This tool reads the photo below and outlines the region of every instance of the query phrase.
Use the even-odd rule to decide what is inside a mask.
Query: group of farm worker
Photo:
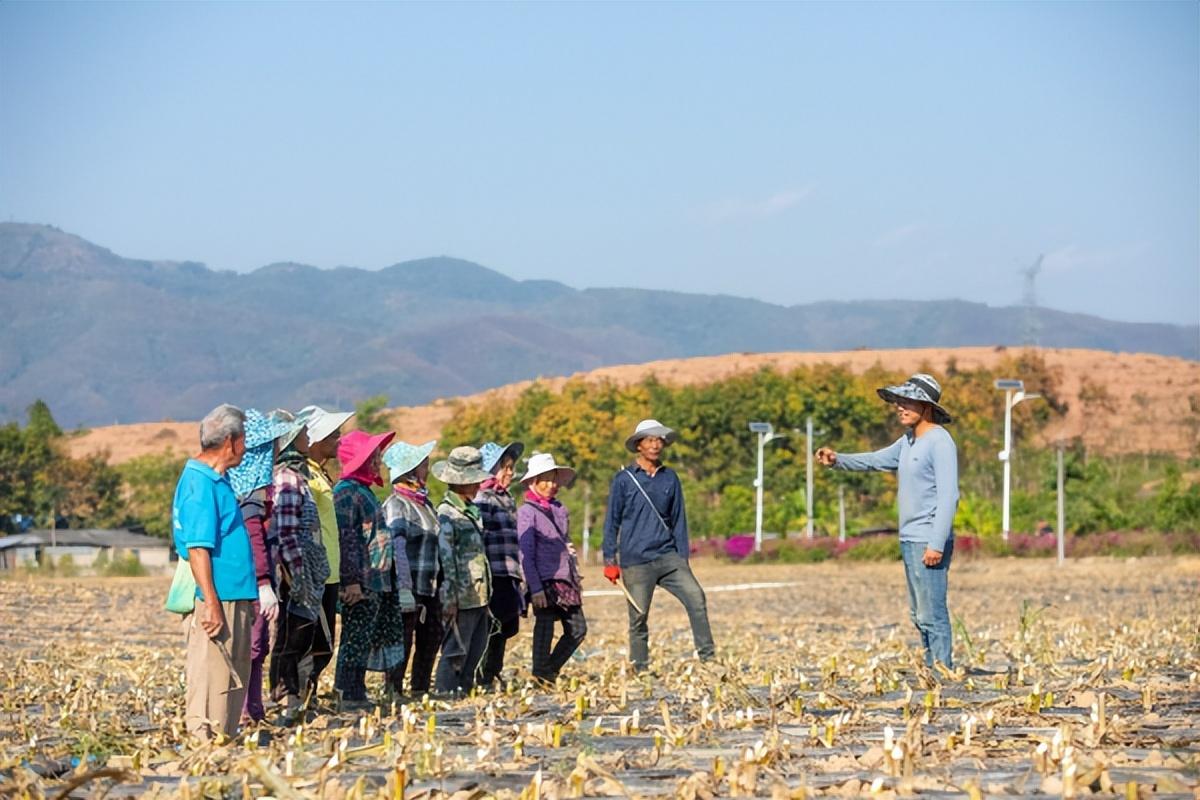
[[[340,710],[369,708],[366,673],[380,672],[393,696],[452,695],[502,684],[506,645],[531,607],[534,619],[531,679],[551,685],[587,635],[581,575],[569,534],[569,513],[556,494],[575,479],[575,471],[544,452],[527,458],[519,507],[511,487],[524,449],[522,442],[454,447],[445,459],[429,464],[436,441],[414,444],[395,440],[395,434],[340,430],[353,415],[310,406],[295,414],[220,405],[200,422],[200,453],[187,461],[177,485],[173,508],[174,544],[196,586],[184,613],[188,731],[202,739],[234,735],[239,727],[264,719],[263,668],[269,654],[270,697],[281,705],[280,724],[291,724],[310,708],[321,676],[336,655],[334,683]],[[688,528],[679,478],[660,458],[677,433],[654,420],[643,420],[625,443],[637,459],[616,474],[609,496],[604,529],[605,578],[622,586],[628,601],[630,661],[637,672],[649,668],[648,613],[657,585],[675,595],[687,610],[699,659],[715,657],[704,592],[690,570]],[[448,488],[437,504],[428,495],[426,480],[430,473]],[[372,487],[391,486],[382,502]],[[331,476],[332,461],[338,461],[338,480]]]
[[[315,695],[318,679],[333,658],[337,615],[342,616],[334,684],[341,709],[367,708],[366,672],[383,672],[389,689],[400,694],[444,693],[462,693],[500,683],[507,641],[517,634],[521,617],[533,606],[532,680],[552,684],[586,635],[581,576],[569,535],[569,514],[556,495],[576,474],[546,452],[528,457],[520,507],[510,490],[524,446],[521,442],[454,447],[445,459],[429,465],[436,441],[414,446],[385,433],[340,432],[352,415],[308,406],[295,415],[221,405],[200,422],[201,452],[187,462],[177,486],[173,511],[174,543],[195,581],[194,601],[185,617],[188,730],[198,736],[233,735],[241,724],[263,719],[262,668],[270,647],[270,692],[284,706],[281,723],[295,721]],[[906,430],[893,444],[872,453],[844,454],[822,446],[815,456],[830,469],[896,472],[900,543],[911,619],[921,638],[926,665],[953,668],[947,581],[954,541],[952,525],[958,502],[957,453],[939,383],[920,372],[903,383],[876,390]],[[648,615],[655,589],[660,586],[679,599],[687,611],[697,658],[715,658],[704,592],[690,569],[687,519],[679,477],[662,462],[663,449],[675,441],[677,432],[650,418],[639,423],[624,445],[636,458],[613,477],[604,522],[604,577],[621,587],[627,599],[630,662],[637,672],[649,668]],[[449,488],[436,507],[427,495],[426,478],[431,473]],[[392,489],[381,503],[372,487],[385,487],[385,472]],[[334,458],[340,463],[339,481],[328,472]]]

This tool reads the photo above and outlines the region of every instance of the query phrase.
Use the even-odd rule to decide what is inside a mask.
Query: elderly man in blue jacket
[[[661,586],[680,600],[688,614],[696,650],[701,660],[711,660],[716,653],[708,619],[705,594],[689,567],[689,540],[683,493],[677,473],[661,463],[662,450],[677,439],[676,432],[653,419],[639,422],[635,431],[626,441],[626,448],[637,455],[636,460],[615,475],[610,488],[604,528],[603,550],[606,578],[614,583],[623,578],[628,593],[629,655],[636,671],[641,672],[649,666],[648,636],[648,617],[655,588]]]

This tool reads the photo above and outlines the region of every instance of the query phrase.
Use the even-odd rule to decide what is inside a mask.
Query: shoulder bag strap
[[[674,533],[653,504],[648,495],[640,483],[636,478],[628,469],[628,467],[624,467],[622,471],[625,473],[634,484],[648,505],[669,535]]]

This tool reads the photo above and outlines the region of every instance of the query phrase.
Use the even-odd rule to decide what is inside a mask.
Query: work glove
[[[278,600],[272,588],[269,584],[263,584],[258,586],[258,596],[259,610],[262,616],[269,622],[274,622],[278,616],[279,608]]]
[[[620,567],[616,565],[606,565],[603,573],[605,578],[614,584],[620,579],[621,575]]]
[[[401,611],[404,614],[412,613],[417,611],[417,603],[415,598],[410,590],[401,588],[396,592]]]

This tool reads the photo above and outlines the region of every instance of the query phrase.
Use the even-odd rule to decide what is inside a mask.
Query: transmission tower
[[[1023,275],[1022,305],[1024,309],[1024,316],[1022,336],[1024,345],[1035,347],[1039,346],[1041,326],[1037,311],[1036,278],[1041,271],[1044,258],[1044,254],[1040,254],[1033,264],[1018,271]]]

